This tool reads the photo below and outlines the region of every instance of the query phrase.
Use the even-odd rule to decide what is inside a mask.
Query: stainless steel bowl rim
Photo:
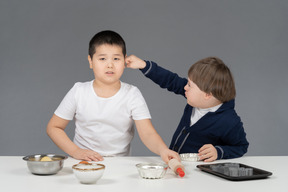
[[[180,154],[180,156],[181,160],[186,161],[199,161],[199,158],[198,153],[184,153]]]
[[[137,166],[135,167],[142,169],[150,169],[152,166],[155,170],[155,168],[160,169],[167,169],[168,167],[168,165],[163,163],[139,163],[135,165]]]
[[[40,160],[41,158],[47,156],[51,158],[52,157],[58,157],[62,159],[59,159],[51,161],[42,161],[45,162],[51,162],[60,161],[64,160],[68,158],[69,157],[65,155],[53,154],[32,154],[34,155],[29,155],[22,158],[24,160],[28,162],[38,162],[40,161],[30,160],[30,158],[37,157],[35,156],[39,157]]]

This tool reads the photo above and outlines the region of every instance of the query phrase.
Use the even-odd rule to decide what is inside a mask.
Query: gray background
[[[64,96],[75,82],[93,80],[93,74],[87,62],[88,43],[91,37],[99,31],[108,29],[118,31],[126,41],[128,53],[157,62],[162,66],[186,78],[189,67],[199,59],[209,56],[219,56],[230,67],[235,77],[237,93],[236,102],[236,110],[243,121],[250,145],[247,155],[288,155],[287,139],[288,131],[287,104],[288,62],[288,0],[208,0],[204,1],[172,0],[161,1],[153,0],[138,1],[130,0],[114,1],[101,0],[95,1],[81,0],[18,1],[12,0],[1,0],[0,6],[0,155],[25,155],[39,153],[62,153],[46,134],[46,126],[54,111]],[[160,89],[137,70],[125,69],[122,81],[138,86],[142,92],[150,109],[153,124],[168,146],[187,102],[184,98]],[[153,155],[141,142],[136,134],[132,144],[132,155]],[[67,128],[68,135],[72,138],[74,134],[74,125],[72,121]]]

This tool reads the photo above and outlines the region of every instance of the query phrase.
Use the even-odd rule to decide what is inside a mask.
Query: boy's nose
[[[113,61],[108,61],[108,67],[111,68],[113,67]]]
[[[184,88],[185,92],[187,89],[187,85],[185,85]]]

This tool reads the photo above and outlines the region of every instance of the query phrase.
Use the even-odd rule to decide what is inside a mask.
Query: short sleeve
[[[132,120],[133,119],[134,120],[151,119],[151,116],[148,107],[142,94],[138,88],[136,87],[134,87],[132,96],[130,105],[131,109]]]
[[[64,119],[68,120],[72,120],[74,117],[76,110],[76,100],[75,98],[77,90],[77,82],[69,91],[65,96],[58,107],[54,113],[56,115]]]

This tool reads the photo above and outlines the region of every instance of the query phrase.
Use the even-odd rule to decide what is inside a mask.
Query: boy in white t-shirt
[[[89,82],[80,83],[76,83],[66,95],[56,110],[47,126],[47,133],[56,145],[69,155],[76,159],[90,161],[101,161],[106,156],[124,156],[129,155],[130,149],[130,144],[134,134],[133,121],[134,121],[140,138],[145,145],[153,152],[159,155],[167,163],[171,158],[175,158],[179,159],[179,154],[169,149],[155,130],[151,122],[151,117],[145,101],[141,93],[138,88],[120,81],[120,77],[122,76],[125,66],[126,49],[125,42],[120,35],[112,31],[103,31],[98,33],[90,40],[88,60],[91,68],[94,73],[95,79]],[[74,118],[75,120],[75,134],[73,143],[65,132],[66,125]]]

